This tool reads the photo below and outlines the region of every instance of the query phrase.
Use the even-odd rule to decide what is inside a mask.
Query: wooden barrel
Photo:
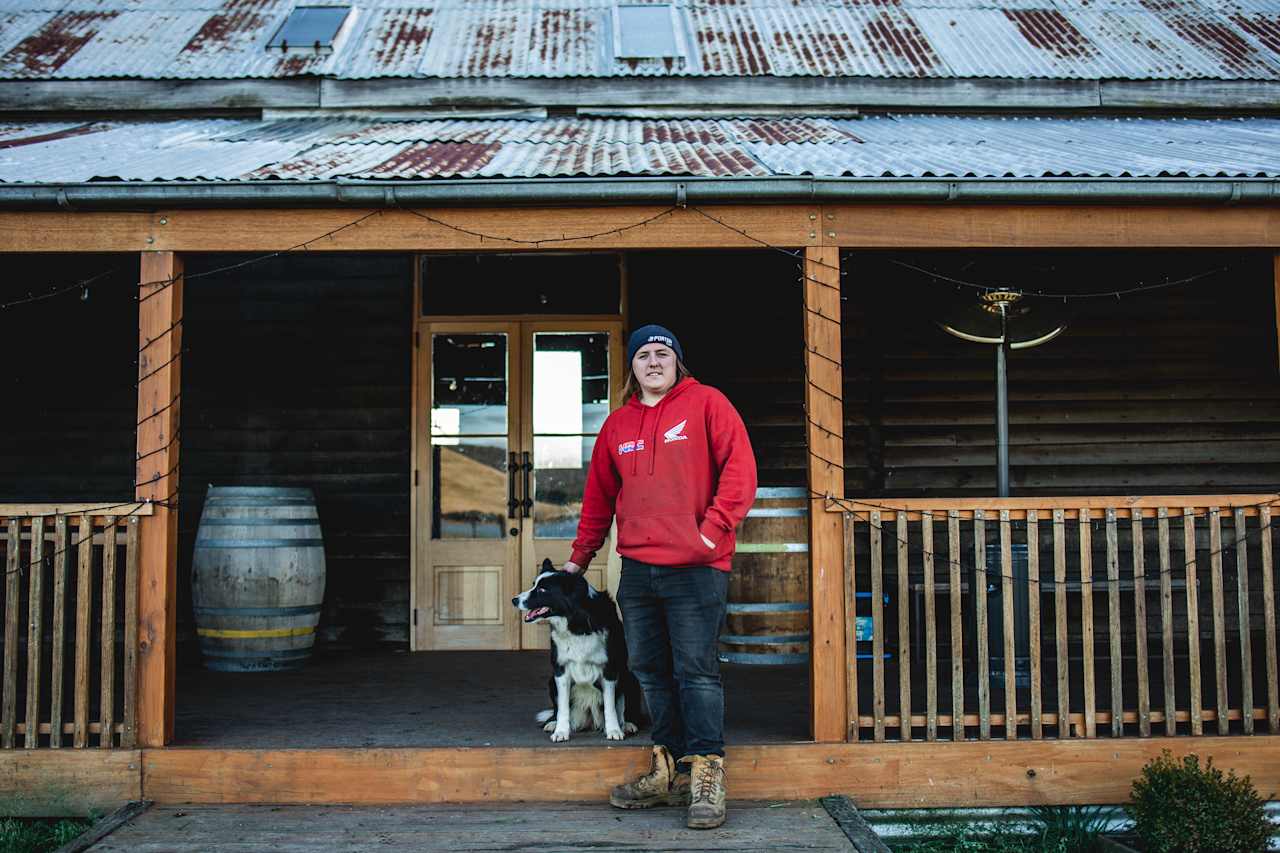
[[[310,656],[325,589],[325,559],[320,525],[312,490],[305,488],[209,487],[198,530],[193,561],[192,593],[197,632],[206,667],[218,671],[275,671],[301,668]]]
[[[807,663],[810,638],[808,532],[808,497],[803,487],[762,487],[757,490],[755,503],[737,531],[737,543],[729,585],[725,632],[721,636],[721,662],[766,665]]]

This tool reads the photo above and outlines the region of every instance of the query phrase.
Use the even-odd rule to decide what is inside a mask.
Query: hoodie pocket
[[[702,541],[696,518],[691,512],[627,518],[619,523],[619,548],[624,550],[635,559],[655,565],[670,566],[690,566],[707,565],[714,559],[719,549],[711,549]]]

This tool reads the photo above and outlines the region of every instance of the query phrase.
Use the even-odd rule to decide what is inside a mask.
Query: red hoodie
[[[618,521],[618,552],[624,556],[653,565],[672,567],[709,566],[728,572],[735,547],[735,529],[753,504],[757,481],[754,455],[741,417],[722,393],[689,377],[678,382],[654,407],[644,405],[636,395],[608,416],[600,431],[590,462],[577,538],[573,544],[571,561],[585,568],[603,543],[615,513]],[[709,550],[699,534],[717,544]]]

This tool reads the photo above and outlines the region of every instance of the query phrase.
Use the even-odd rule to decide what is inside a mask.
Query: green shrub
[[[1033,806],[1031,811],[1042,826],[1042,847],[1046,850],[1061,850],[1070,853],[1090,853],[1096,849],[1099,837],[1110,823],[1105,810],[1098,806]]]
[[[1272,828],[1264,810],[1264,801],[1258,794],[1248,776],[1240,778],[1233,771],[1225,776],[1209,759],[1202,769],[1197,755],[1189,754],[1179,761],[1166,749],[1162,755],[1145,765],[1138,779],[1134,781],[1126,811],[1134,822],[1136,833],[1151,853],[1255,853],[1266,850]]]

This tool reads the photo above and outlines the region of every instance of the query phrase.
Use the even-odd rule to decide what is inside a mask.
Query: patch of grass
[[[920,834],[912,840],[890,844],[891,849],[900,853],[1040,853],[1092,853],[1096,848],[1098,837],[1107,824],[1102,809],[1094,807],[1063,806],[1033,809],[1033,819],[1005,823],[936,816],[926,824],[920,825]]]
[[[0,818],[0,853],[46,853],[54,850],[85,832],[92,824],[91,820],[75,819],[52,819]]]

